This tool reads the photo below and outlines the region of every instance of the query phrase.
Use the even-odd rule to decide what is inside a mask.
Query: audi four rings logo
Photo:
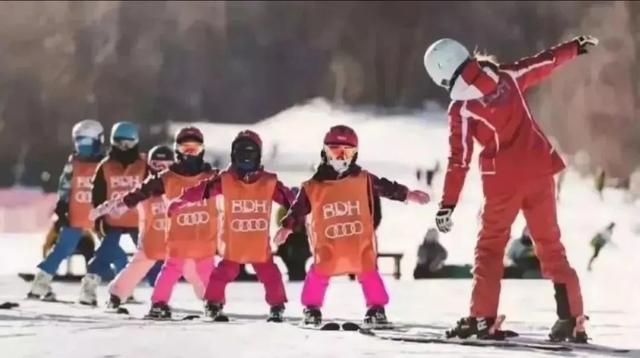
[[[363,225],[361,221],[354,221],[356,222],[338,223],[328,226],[325,230],[325,236],[329,239],[338,239],[358,235],[363,233]]]
[[[91,192],[89,191],[79,191],[74,194],[75,201],[81,203],[90,203],[91,201]]]
[[[160,219],[158,219],[154,220],[153,225],[153,229],[159,231],[164,231],[168,229],[169,225],[169,220],[164,218]]]
[[[253,232],[264,231],[268,230],[268,221],[265,219],[235,219],[231,221],[231,229],[235,232]]]
[[[208,213],[203,211],[198,211],[200,212],[185,213],[178,215],[176,219],[178,225],[183,226],[190,226],[204,224],[208,223],[210,218]]]

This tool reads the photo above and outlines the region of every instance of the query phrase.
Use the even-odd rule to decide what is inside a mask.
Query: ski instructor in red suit
[[[424,64],[429,75],[436,84],[447,89],[452,100],[448,110],[450,152],[442,199],[436,218],[437,228],[444,233],[449,232],[452,226],[452,216],[460,195],[472,156],[474,139],[482,146],[479,162],[485,199],[481,216],[482,223],[476,245],[470,315],[458,321],[456,327],[447,332],[447,336],[465,338],[472,336],[488,339],[503,339],[511,332],[499,330],[504,317],[498,315],[498,308],[504,251],[510,236],[510,229],[519,211],[522,210],[535,245],[535,252],[541,263],[543,275],[553,281],[558,319],[552,328],[549,337],[554,341],[587,342],[584,326],[585,319],[579,281],[575,271],[568,262],[557,222],[554,176],[566,166],[533,117],[524,97],[526,91],[539,83],[555,70],[597,44],[599,40],[590,36],[581,36],[535,55],[509,64],[498,64],[490,57],[471,53],[462,45],[453,39],[442,39],[432,44],[425,53]]]

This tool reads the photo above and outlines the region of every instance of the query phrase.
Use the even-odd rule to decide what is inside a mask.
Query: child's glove
[[[413,202],[422,205],[427,204],[430,200],[430,195],[425,192],[418,190],[412,190],[407,193],[406,201],[411,202]]]
[[[112,200],[106,201],[101,204],[97,207],[91,210],[89,214],[89,219],[93,221],[102,216],[109,215],[117,218],[123,215],[129,209],[121,198],[117,200]]]

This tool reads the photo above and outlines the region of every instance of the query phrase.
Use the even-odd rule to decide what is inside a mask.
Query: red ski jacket
[[[524,92],[541,81],[560,65],[577,56],[578,46],[577,41],[570,41],[514,63],[492,66],[474,59],[469,61],[453,84],[450,95],[452,100],[448,110],[450,133],[449,140],[450,152],[441,206],[455,206],[461,192],[472,155],[474,138],[483,148],[479,156],[479,165],[482,175],[484,195],[489,196],[514,187],[524,180],[554,174],[564,169],[564,163],[534,119],[524,97]]]

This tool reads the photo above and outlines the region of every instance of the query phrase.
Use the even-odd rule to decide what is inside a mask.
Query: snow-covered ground
[[[241,357],[391,357],[429,355],[460,357],[507,356],[528,357],[546,356],[543,352],[522,351],[442,345],[387,342],[353,333],[318,332],[300,329],[288,324],[278,325],[261,322],[267,311],[261,285],[256,283],[234,283],[229,286],[227,310],[239,322],[226,325],[197,322],[151,322],[103,313],[101,309],[91,309],[73,305],[20,301],[29,287],[14,274],[21,271],[33,271],[39,257],[42,235],[5,235],[0,235],[0,301],[19,300],[22,307],[9,311],[0,311],[0,357],[204,357],[224,354]],[[590,178],[580,178],[574,171],[567,171],[559,208],[560,221],[569,258],[580,274],[587,313],[591,316],[589,333],[597,343],[639,349],[640,323],[639,253],[640,247],[640,206],[626,201],[622,192],[606,189],[602,202],[593,191]],[[292,108],[252,127],[261,134],[265,143],[265,159],[277,147],[278,156],[267,161],[267,167],[276,170],[285,184],[295,186],[310,176],[309,168],[317,162],[323,134],[332,124],[343,123],[354,127],[360,135],[360,162],[371,171],[414,187],[425,187],[413,176],[417,166],[427,167],[439,160],[446,164],[447,135],[443,112],[422,113],[412,116],[384,116],[333,108],[320,100]],[[417,248],[426,230],[431,226],[442,184],[442,174],[435,179],[434,203],[422,207],[383,201],[383,222],[378,231],[381,250],[405,253],[402,265],[403,277],[400,281],[384,276],[392,299],[387,311],[392,321],[446,328],[466,313],[471,286],[469,280],[415,280],[411,278]],[[504,280],[500,311],[507,315],[506,327],[530,334],[544,335],[555,318],[553,291],[550,282],[539,280]],[[481,204],[480,178],[474,167],[471,171],[459,205],[454,215],[455,226],[451,233],[440,238],[450,253],[449,263],[471,263],[477,228],[477,214]],[[346,319],[361,319],[364,313],[363,300],[358,284],[336,277],[328,293],[324,316]],[[617,222],[613,245],[604,248],[591,273],[585,270],[590,251],[588,240],[611,221]],[[224,152],[240,126],[203,125],[211,152]],[[171,303],[178,314],[202,309],[188,285],[179,283]],[[289,300],[287,315],[292,321],[301,317],[300,283],[287,283]],[[146,304],[131,306],[132,317],[142,317],[149,307],[150,288],[141,286],[135,295]],[[55,289],[60,298],[72,300],[78,296],[78,284],[56,284]],[[524,224],[520,216],[513,229],[514,235],[519,234]],[[391,272],[389,263],[381,262],[383,272]],[[596,355],[579,352],[569,354],[576,357]],[[106,286],[99,290],[102,299],[106,299]],[[636,351],[625,356],[640,356]]]

